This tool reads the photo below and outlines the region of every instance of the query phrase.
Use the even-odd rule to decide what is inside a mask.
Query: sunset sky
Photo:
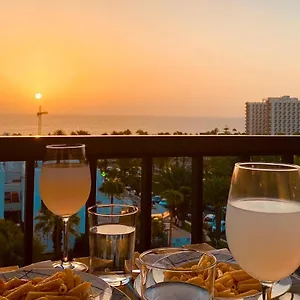
[[[52,113],[117,114],[207,116],[226,116],[243,117],[245,101],[260,101],[263,97],[287,95],[300,97],[300,0],[212,0],[64,0],[0,0],[0,95],[1,113],[31,113],[36,111],[37,103],[32,96],[38,91],[44,95],[43,106]]]

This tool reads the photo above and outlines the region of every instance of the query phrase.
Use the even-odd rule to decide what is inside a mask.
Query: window
[[[19,196],[18,192],[5,192],[4,198],[4,202],[7,203],[17,203],[21,202],[19,200]]]
[[[4,202],[6,203],[10,203],[11,197],[10,192],[5,192],[4,198]]]
[[[19,203],[19,196],[17,192],[12,192],[11,195],[11,202],[14,203]]]

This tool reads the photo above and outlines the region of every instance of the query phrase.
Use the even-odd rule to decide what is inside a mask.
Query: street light
[[[42,133],[42,115],[47,114],[49,113],[45,111],[42,111],[42,107],[40,103],[37,114],[38,120],[38,135],[41,135]],[[42,97],[42,94],[40,93],[36,93],[35,95],[35,99],[41,101]]]

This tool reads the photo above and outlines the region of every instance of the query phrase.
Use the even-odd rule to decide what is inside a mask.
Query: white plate
[[[110,286],[104,281],[98,277],[87,273],[79,272],[73,272],[79,275],[83,280],[91,283],[91,288],[92,292],[96,297],[97,300],[110,300],[112,296],[112,290]],[[47,277],[54,274],[59,271],[53,268],[49,269],[40,269],[36,269],[28,270],[18,270],[11,272],[0,273],[0,279],[7,281],[12,278],[16,277],[22,279],[31,279],[35,277]]]

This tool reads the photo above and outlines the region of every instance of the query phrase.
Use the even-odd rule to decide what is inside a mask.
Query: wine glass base
[[[63,269],[71,269],[75,271],[79,271],[84,272],[88,271],[88,267],[84,263],[75,261],[68,262],[64,262],[58,261],[56,262],[54,262],[53,265],[54,268]]]
[[[131,277],[131,275],[127,274],[103,274],[103,273],[97,277],[101,278],[104,281],[111,286],[116,287],[125,285],[130,281]],[[95,275],[97,276],[97,274],[93,274]]]

